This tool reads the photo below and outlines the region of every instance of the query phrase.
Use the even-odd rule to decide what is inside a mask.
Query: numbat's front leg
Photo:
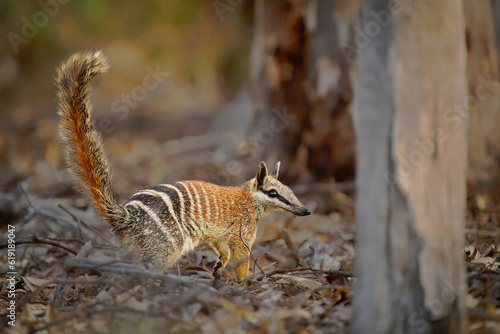
[[[231,250],[233,262],[238,262],[241,260],[246,258],[246,260],[234,268],[236,276],[239,280],[243,279],[247,275],[249,268],[249,260],[248,258],[250,254],[248,249],[242,241],[233,239],[233,243],[231,245]]]
[[[222,266],[222,262],[220,261],[218,261],[213,270],[213,276],[215,279],[219,279],[220,277],[220,273],[218,273],[218,271]]]
[[[221,268],[225,268],[229,261],[231,255],[229,247],[226,243],[222,242],[218,242],[213,244],[214,249],[219,253],[219,260],[214,268],[213,273],[214,278],[219,279],[221,274],[217,271]]]

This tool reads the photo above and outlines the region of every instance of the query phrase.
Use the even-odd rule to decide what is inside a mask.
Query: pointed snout
[[[291,212],[294,214],[298,216],[306,216],[311,214],[311,210],[305,207],[297,207]]]

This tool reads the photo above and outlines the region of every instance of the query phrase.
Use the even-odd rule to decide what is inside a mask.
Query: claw
[[[220,278],[220,274],[216,271],[222,267],[222,262],[220,261],[219,260],[214,268],[213,273],[214,278],[218,279]]]

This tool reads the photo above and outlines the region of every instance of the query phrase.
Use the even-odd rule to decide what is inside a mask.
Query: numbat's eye
[[[276,191],[274,190],[272,190],[268,192],[268,196],[272,197],[276,197],[278,195]]]

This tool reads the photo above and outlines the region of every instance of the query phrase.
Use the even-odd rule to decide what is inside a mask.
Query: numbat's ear
[[[280,162],[279,160],[276,164],[275,168],[271,174],[268,175],[271,176],[277,179],[278,179],[278,177],[280,166]]]
[[[265,162],[261,162],[259,165],[259,167],[256,176],[257,186],[261,186],[268,175],[268,170],[266,165]]]

